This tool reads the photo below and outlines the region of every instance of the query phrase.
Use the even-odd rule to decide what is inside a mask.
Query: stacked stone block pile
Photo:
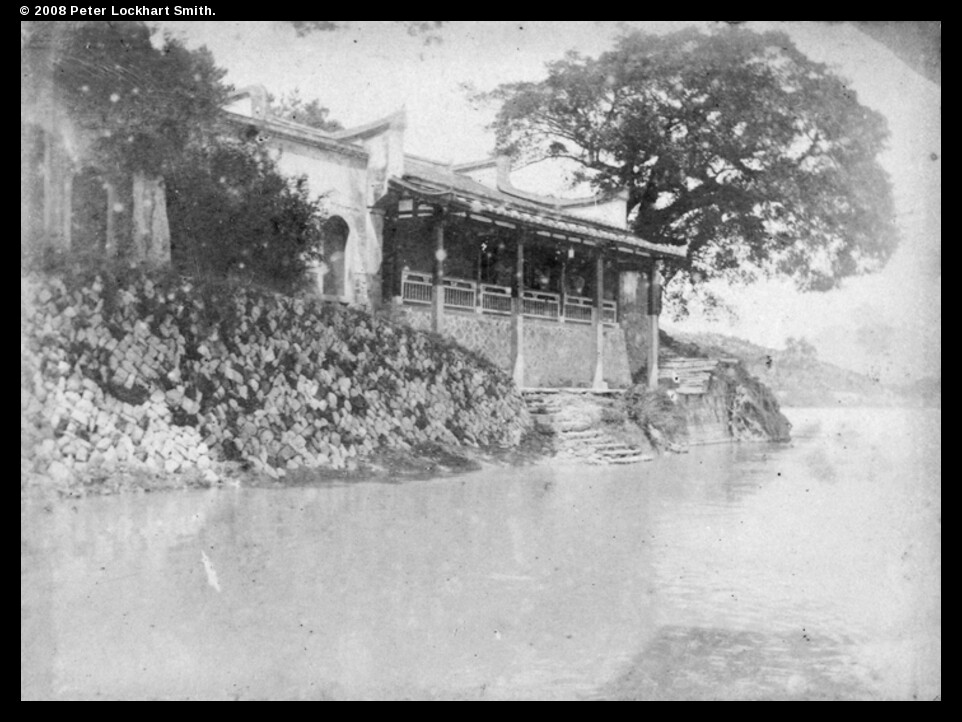
[[[168,473],[192,472],[216,482],[218,461],[239,461],[276,478],[291,469],[321,467],[341,469],[381,448],[405,448],[421,443],[511,446],[516,444],[530,421],[522,399],[509,378],[491,363],[443,339],[382,320],[357,310],[225,284],[199,284],[182,278],[131,271],[116,276],[108,272],[21,276],[21,419],[22,479],[50,477],[64,481],[129,468]]]

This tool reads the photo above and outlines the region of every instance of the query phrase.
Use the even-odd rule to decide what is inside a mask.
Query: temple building
[[[361,127],[330,133],[268,115],[264,89],[253,88],[240,93],[228,110],[228,117],[240,128],[257,130],[260,140],[270,146],[283,173],[307,177],[311,192],[322,195],[329,217],[324,226],[324,261],[316,268],[318,293],[325,298],[364,306],[419,328],[445,334],[504,368],[521,388],[624,389],[643,371],[651,386],[658,382],[657,334],[661,289],[659,266],[664,259],[684,257],[685,247],[650,244],[627,230],[625,195],[567,199],[532,194],[513,187],[507,157],[451,166],[404,153],[405,118],[403,112]]]
[[[224,111],[233,128],[245,138],[255,137],[269,148],[283,174],[306,177],[311,194],[322,196],[327,215],[323,230],[322,262],[314,269],[317,295],[327,300],[361,306],[421,329],[444,334],[502,367],[521,388],[621,389],[643,374],[654,387],[658,378],[658,320],[661,291],[659,267],[663,260],[684,257],[685,247],[651,244],[627,230],[625,195],[568,199],[531,194],[512,185],[506,156],[458,166],[440,163],[404,153],[405,116],[402,112],[364,126],[331,133],[269,115],[265,90],[252,88],[239,93]],[[122,240],[133,246],[126,256],[160,264],[170,261],[171,249],[162,180],[135,176],[123,188],[103,179],[85,162],[84,139],[53,103],[39,104],[33,116],[21,119],[22,210],[21,255],[35,250],[34,238],[61,249],[99,249],[111,255]],[[95,218],[78,217],[91,209]]]

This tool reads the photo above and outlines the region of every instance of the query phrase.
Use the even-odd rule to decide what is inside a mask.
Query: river
[[[132,495],[21,505],[21,697],[31,699],[931,699],[941,696],[941,411],[929,409],[788,409],[796,437],[791,445],[720,445],[629,467],[582,467],[558,464],[493,469],[437,480]]]

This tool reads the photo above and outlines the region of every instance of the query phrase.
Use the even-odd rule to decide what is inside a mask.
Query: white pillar
[[[650,389],[656,389],[658,385],[659,329],[659,316],[661,308],[661,285],[660,262],[653,259],[649,271],[649,293],[647,313],[649,339],[647,365],[648,373],[647,384]]]
[[[595,306],[593,315],[595,335],[595,366],[592,387],[596,390],[607,390],[607,384],[604,379],[604,334],[603,311],[604,289],[604,255],[602,250],[598,249],[595,261],[595,273],[596,277],[595,288]]]
[[[439,208],[436,213],[435,236],[435,270],[433,280],[434,285],[433,292],[433,330],[437,333],[443,333],[444,327],[444,289],[443,285],[445,252],[444,247],[444,210]]]

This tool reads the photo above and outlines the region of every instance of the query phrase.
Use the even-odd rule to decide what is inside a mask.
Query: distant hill
[[[925,378],[903,385],[896,387],[896,391],[904,398],[916,405],[941,408],[941,377],[925,377]]]
[[[713,357],[736,358],[755,376],[774,391],[780,403],[786,406],[847,406],[902,405],[910,398],[923,398],[915,388],[893,389],[868,376],[818,360],[813,346],[803,339],[790,339],[783,350],[763,347],[742,339],[717,333],[691,333],[674,330],[666,340],[667,346],[671,350],[673,341],[678,351],[690,355],[695,348],[702,354]],[[936,394],[940,402],[941,388],[939,380],[937,390],[933,392],[932,383],[925,385],[924,405],[934,405]]]

